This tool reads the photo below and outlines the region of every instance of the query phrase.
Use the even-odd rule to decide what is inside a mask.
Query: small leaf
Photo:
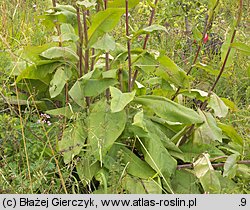
[[[70,24],[69,24],[64,23],[60,25],[61,32],[60,36],[56,36],[52,37],[53,41],[56,42],[65,42],[69,41],[76,42],[79,38],[75,33],[73,26]]]
[[[244,43],[235,42],[231,44],[231,47],[236,49],[240,51],[244,54],[248,56],[250,56],[250,47]]]
[[[233,154],[229,156],[226,161],[223,168],[224,168],[223,175],[225,177],[234,178],[235,174],[236,176],[237,166],[237,160],[239,156],[238,154]]]
[[[50,86],[49,91],[51,98],[54,98],[60,94],[68,80],[70,79],[72,74],[71,69],[65,66],[66,67],[61,67],[57,69],[50,83]]]
[[[215,116],[220,118],[222,117],[226,117],[226,116],[228,113],[228,108],[220,98],[214,93],[210,96],[208,103],[208,106],[213,109],[214,113]]]
[[[116,45],[114,38],[106,33],[105,35],[94,44],[93,43],[92,48],[98,49],[102,50],[106,52],[113,51],[115,49]]]
[[[154,24],[150,26],[149,26],[138,31],[134,33],[132,38],[134,39],[140,35],[144,34],[148,34],[156,31],[162,31],[167,32],[167,29],[163,26]]]
[[[221,62],[223,63],[225,60],[229,47],[231,47],[230,44],[231,39],[232,35],[232,32],[231,32],[226,35],[226,39],[221,48]],[[234,48],[232,48],[229,55],[227,59],[227,61],[225,66],[226,68],[232,65],[234,56],[236,51]]]
[[[203,36],[201,32],[199,31],[197,27],[194,27],[192,31],[194,38],[197,42],[201,41]]]
[[[123,110],[124,110],[125,106],[127,105],[134,99],[136,91],[134,91],[130,93],[123,93],[118,89],[114,87],[111,86],[110,89],[112,99],[111,100],[111,112],[119,112]]]

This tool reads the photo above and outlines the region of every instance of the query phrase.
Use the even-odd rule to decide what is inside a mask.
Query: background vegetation
[[[208,0],[197,1],[189,0],[129,1],[126,9],[125,1],[57,1],[57,8],[54,1],[11,0],[7,1],[0,0],[0,83],[0,193],[250,193],[250,91],[249,42],[249,1],[231,0]]]

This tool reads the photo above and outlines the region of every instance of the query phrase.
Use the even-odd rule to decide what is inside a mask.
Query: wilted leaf
[[[214,92],[210,97],[208,103],[208,107],[212,108],[214,112],[214,114],[215,116],[220,118],[222,117],[226,117],[226,116],[228,113],[228,108],[220,98],[221,97],[218,97]]]

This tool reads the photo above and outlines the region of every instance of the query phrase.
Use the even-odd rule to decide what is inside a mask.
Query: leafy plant
[[[16,63],[12,76],[16,77],[14,85],[18,91],[16,99],[20,110],[21,99],[17,96],[22,92],[25,100],[35,99],[31,105],[44,104],[39,110],[51,115],[62,123],[58,137],[51,142],[46,134],[48,143],[42,152],[52,150],[50,155],[59,176],[61,185],[65,192],[76,192],[72,179],[81,184],[82,190],[77,184],[78,192],[103,193],[228,193],[249,192],[249,185],[241,189],[238,179],[249,180],[249,167],[241,164],[249,164],[246,153],[248,149],[247,144],[232,126],[221,122],[228,114],[230,101],[225,102],[213,92],[232,57],[233,48],[248,54],[249,50],[246,44],[234,42],[237,28],[241,19],[242,9],[242,0],[240,0],[236,23],[232,26],[233,32],[222,48],[222,64],[214,83],[205,91],[192,86],[192,71],[194,67],[206,69],[198,60],[203,46],[202,42],[213,21],[219,1],[209,1],[206,23],[202,34],[195,26],[193,31],[198,43],[197,50],[190,67],[186,72],[165,52],[148,47],[148,41],[155,32],[167,32],[166,27],[153,23],[158,2],[147,1],[147,6],[152,9],[149,24],[131,32],[129,12],[140,5],[139,1],[125,0],[104,1],[84,0],[72,5],[63,5],[57,4],[40,17],[45,25],[56,27],[57,35],[52,38],[53,42],[37,47],[28,47],[19,52],[24,63]],[[133,48],[134,41],[145,34],[144,44],[139,48]],[[200,105],[192,107],[188,104],[182,103],[181,99],[200,101]],[[120,39],[115,36],[115,30],[121,30],[125,35]],[[11,97],[7,94],[3,97],[9,104],[13,104]],[[185,8],[186,14],[193,5],[188,1]],[[70,172],[60,169],[59,165],[72,168]],[[124,20],[125,30],[119,24]],[[65,179],[66,174],[70,174],[71,179]],[[31,89],[35,89],[36,94],[31,94]],[[34,171],[30,169],[30,180]],[[227,181],[234,190],[226,186]],[[59,161],[55,154],[61,154]],[[28,105],[24,100],[24,105]]]

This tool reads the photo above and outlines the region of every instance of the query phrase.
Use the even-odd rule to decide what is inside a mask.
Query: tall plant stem
[[[78,28],[78,33],[79,39],[77,47],[77,53],[79,57],[79,61],[78,65],[79,71],[79,77],[82,77],[83,73],[83,56],[82,52],[83,44],[83,32],[81,20],[80,11],[79,7],[76,7],[77,16]]]
[[[214,90],[224,71],[231,51],[231,45],[233,42],[234,41],[237,30],[237,28],[240,22],[242,14],[243,4],[243,0],[239,0],[239,8],[237,22],[235,26],[234,30],[231,37],[230,44],[230,45],[227,51],[225,58],[223,62],[223,64],[217,77],[215,81],[211,87],[208,93],[208,95],[207,97],[209,98]],[[207,104],[207,100],[206,100],[202,103],[201,110],[204,110],[206,108]]]
[[[110,68],[109,67],[109,54],[107,51],[105,54],[105,68],[107,72]],[[109,87],[106,91],[106,98],[108,102],[110,99],[110,92]],[[104,8],[106,11],[107,7],[107,0],[104,0]]]
[[[154,4],[155,6],[156,7],[152,8],[151,13],[149,20],[149,22],[148,26],[151,26],[153,22],[153,19],[155,15],[156,9],[157,3],[158,5],[158,0],[155,0]],[[131,87],[133,88],[134,85],[137,77],[138,75],[138,70],[135,70],[135,71],[132,81]],[[149,35],[148,33],[145,37],[143,45],[143,49],[145,50],[149,39]]]
[[[212,9],[212,13],[210,18],[208,14],[206,15],[205,26],[203,32],[202,40],[201,41],[203,41],[203,39],[204,39],[207,32],[212,24],[214,12],[217,7],[219,4],[219,0],[217,0],[217,1],[213,8]],[[188,76],[191,72],[193,68],[195,63],[196,63],[198,58],[201,51],[202,44],[200,42],[196,52],[194,59],[191,66],[187,72],[186,75]],[[175,93],[172,97],[171,100],[175,100],[175,99],[179,93],[179,92],[181,88],[182,87],[178,87],[178,88]]]
[[[126,35],[128,40],[127,41],[128,58],[128,67],[129,71],[128,78],[128,92],[131,92],[132,85],[131,81],[132,77],[132,70],[131,53],[131,42],[129,38],[129,21],[128,4],[128,0],[125,0],[126,8]]]
[[[55,25],[57,32],[58,36],[60,37],[61,36],[61,32],[60,25],[56,24],[56,27]],[[52,0],[52,3],[53,7],[56,7],[57,1],[56,0]],[[59,47],[62,47],[62,41],[61,43],[60,38],[58,43]]]
[[[208,94],[207,98],[209,98],[211,95],[213,91],[221,77],[225,69],[226,64],[231,51],[231,45],[230,45],[227,51],[227,53],[223,62],[222,66],[218,75],[215,81],[209,91]],[[239,6],[238,15],[236,23],[234,27],[234,30],[231,37],[230,44],[234,41],[237,30],[237,28],[239,25],[241,19],[243,7],[243,0],[239,0]],[[180,145],[185,143],[187,139],[191,136],[194,130],[195,126],[193,124],[188,130],[186,134],[182,137],[181,142],[180,140],[181,144]],[[205,110],[207,105],[207,100],[206,100],[202,103],[201,108],[201,110]]]
[[[89,70],[89,55],[88,38],[88,32],[87,19],[88,11],[83,9],[83,29],[85,45],[85,49],[84,64],[85,64],[84,67],[84,74],[87,74]],[[86,97],[86,102],[88,108],[90,105],[90,97]]]

